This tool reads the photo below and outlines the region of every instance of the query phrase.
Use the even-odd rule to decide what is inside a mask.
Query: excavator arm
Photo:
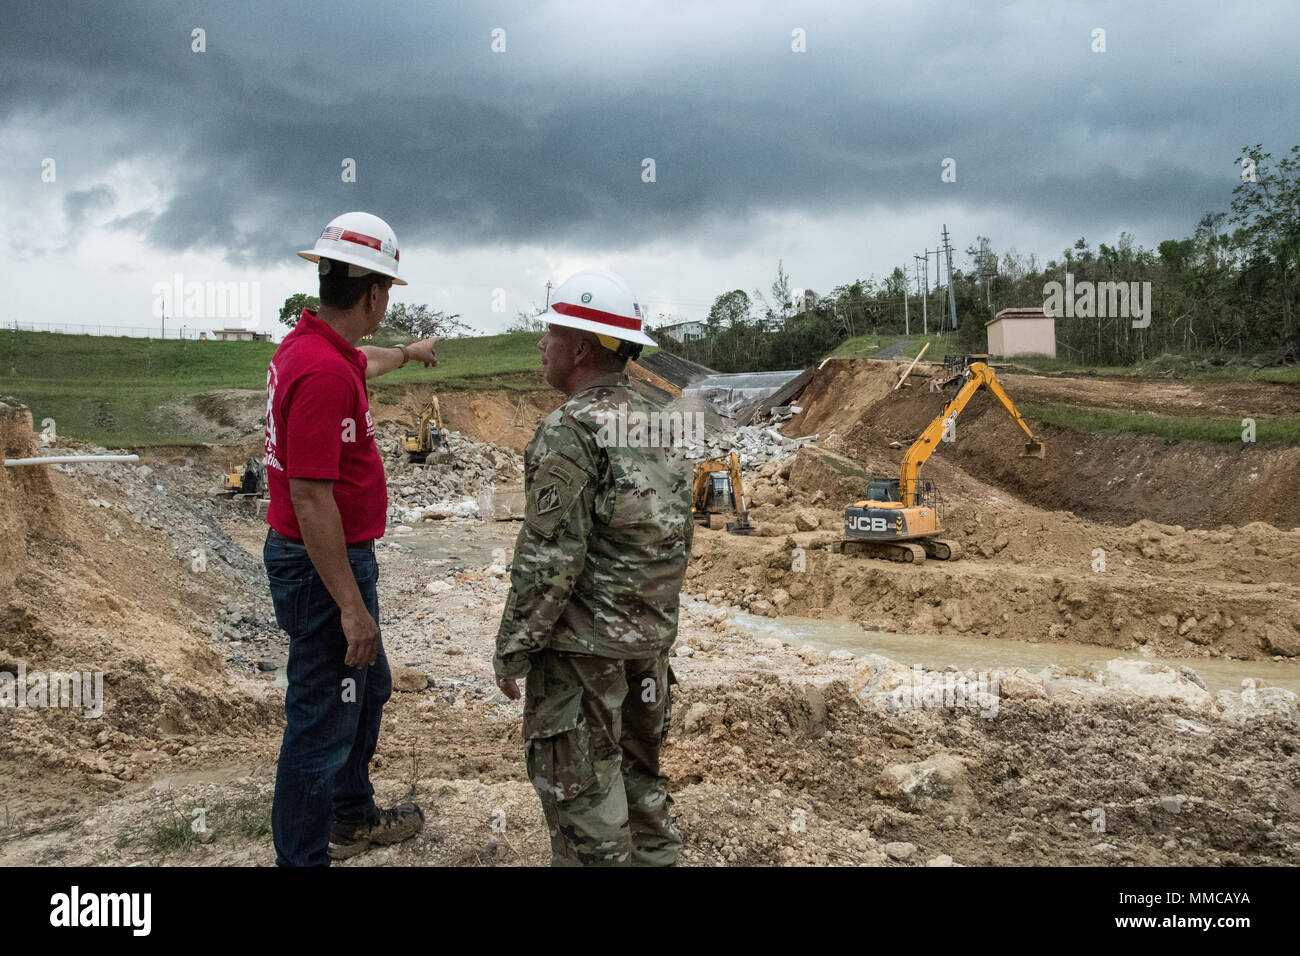
[[[419,440],[419,450],[424,451],[429,451],[429,426],[434,413],[434,405],[432,401],[425,406],[420,418],[417,429],[417,433]]]
[[[1044,457],[1043,444],[1035,440],[1031,430],[997,380],[992,370],[982,362],[974,362],[967,368],[967,376],[955,395],[909,448],[904,457],[900,477],[900,499],[904,507],[915,507],[917,484],[921,467],[936,448],[944,433],[980,388],[987,388],[1011,418],[1029,438],[1022,456]]]
[[[729,457],[729,472],[733,486],[737,512],[742,514],[747,510],[745,505],[743,481],[737,455],[733,451]]]

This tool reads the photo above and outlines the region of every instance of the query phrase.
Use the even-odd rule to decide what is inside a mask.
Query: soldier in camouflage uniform
[[[499,629],[494,665],[499,687],[513,699],[519,698],[517,679],[526,676],[523,726],[528,774],[541,799],[551,839],[553,865],[672,865],[681,843],[669,815],[671,800],[659,764],[660,748],[669,728],[673,677],[668,656],[677,634],[679,594],[691,545],[690,465],[666,446],[670,427],[650,428],[663,410],[630,384],[623,367],[650,339],[640,332],[640,310],[622,280],[610,273],[580,273],[556,289],[548,332],[540,342],[546,379],[570,398],[540,425],[525,455],[526,518],[516,543],[510,590]]]

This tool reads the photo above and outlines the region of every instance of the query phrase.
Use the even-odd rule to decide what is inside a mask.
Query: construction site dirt
[[[832,360],[814,375],[782,433],[820,439],[745,474],[754,535],[697,530],[673,668],[680,679],[665,759],[688,865],[1294,865],[1300,857],[1300,713],[1300,512],[1296,449],[1210,444],[1033,425],[1048,450],[1043,460],[1014,457],[1021,435],[986,396],[976,397],[924,470],[943,490],[945,533],[963,544],[963,559],[908,565],[835,553],[845,509],[876,475],[896,475],[904,448],[944,404],[925,364],[898,390],[898,363]],[[142,463],[0,470],[0,672],[103,672],[103,715],[53,707],[1,707],[0,863],[270,865],[269,809],[282,722],[285,637],[275,625],[259,553],[266,528],[253,509],[207,493],[228,459],[255,449],[253,433],[215,447],[144,453]],[[411,505],[418,523],[395,518],[379,549],[381,626],[395,681],[373,772],[380,802],[415,799],[427,813],[423,834],[343,864],[542,865],[550,858],[545,826],[522,761],[521,705],[498,694],[489,665],[517,524]],[[472,499],[485,484],[518,482],[518,451],[559,395],[542,391],[443,398],[447,426],[475,445],[473,478],[429,477],[383,446],[392,495],[417,503],[423,487]],[[1300,398],[1289,386],[1110,382],[998,373],[1016,402],[1258,418],[1295,414]],[[38,449],[26,410],[4,407],[0,427],[7,457]],[[415,391],[374,407],[380,430],[408,422],[426,397]],[[51,455],[87,449],[64,439]]]

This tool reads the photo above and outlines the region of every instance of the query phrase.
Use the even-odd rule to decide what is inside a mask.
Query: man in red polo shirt
[[[278,865],[319,866],[360,853],[372,845],[397,843],[422,830],[423,814],[414,803],[380,811],[375,805],[367,768],[377,746],[383,706],[391,694],[390,672],[380,637],[374,540],[384,535],[387,513],[386,483],[364,381],[402,366],[410,359],[436,365],[435,339],[392,348],[355,347],[361,337],[375,333],[385,315],[391,284],[406,284],[399,276],[397,238],[383,219],[358,211],[338,217],[325,228],[314,249],[298,255],[318,263],[321,309],[307,310],[277,350],[268,369],[265,453],[270,499],[264,559],[278,623],[290,636],[285,726],[271,817]]]

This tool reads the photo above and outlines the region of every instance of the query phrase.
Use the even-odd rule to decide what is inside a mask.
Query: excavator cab
[[[692,490],[692,508],[694,520],[714,530],[725,529],[731,533],[744,535],[753,534],[753,529],[744,502],[744,488],[737,454],[733,452],[697,463]],[[735,514],[735,521],[727,521],[726,516]]]
[[[901,503],[903,499],[900,490],[900,480],[896,478],[872,478],[869,483],[867,497],[868,501],[884,504],[891,503]],[[916,480],[914,484],[914,505],[919,506],[929,506],[941,510],[942,499],[934,482],[927,480]]]
[[[882,502],[900,502],[899,479],[879,478],[874,478],[870,480],[867,496],[867,500]]]
[[[225,473],[223,484],[223,490],[229,495],[238,497],[249,496],[257,496],[263,494],[266,489],[265,467],[260,459],[248,459],[245,463],[243,470]]]
[[[717,471],[710,474],[705,497],[703,510],[707,512],[731,512],[736,510],[734,490],[728,473],[724,471]]]

